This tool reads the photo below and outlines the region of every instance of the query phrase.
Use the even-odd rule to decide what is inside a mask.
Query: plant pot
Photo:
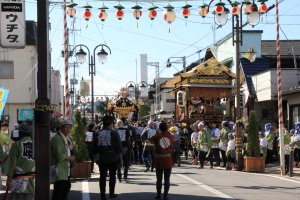
[[[261,173],[265,172],[265,160],[264,158],[252,157],[246,156],[248,157],[244,157],[243,161],[244,167],[244,171],[247,172],[257,172]]]
[[[76,162],[74,167],[71,170],[71,178],[87,178],[91,177],[91,161],[85,161],[81,162]]]

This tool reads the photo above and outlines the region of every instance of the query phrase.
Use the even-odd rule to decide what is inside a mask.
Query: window
[[[14,65],[13,61],[0,61],[0,79],[14,79]]]

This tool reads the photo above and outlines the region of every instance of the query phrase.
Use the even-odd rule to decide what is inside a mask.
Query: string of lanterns
[[[254,0],[243,0],[241,3],[237,1],[229,1],[231,4],[231,14],[236,15],[240,14],[240,4],[244,5],[244,12],[248,17],[248,23],[254,26],[259,20],[261,15],[265,13],[268,8],[265,2],[269,0],[256,0],[261,3],[259,7],[255,4]],[[227,20],[227,16],[230,11],[225,7],[225,3],[220,0],[215,6],[212,12],[215,16],[215,22],[220,25],[223,25]],[[162,7],[166,10],[163,13],[163,18],[168,24],[172,24],[176,18],[176,14],[174,11],[174,7],[170,4],[166,5],[168,6]],[[126,14],[122,11],[126,8],[119,3],[119,4],[113,7],[116,9],[115,15],[118,20],[122,20]],[[83,18],[88,22],[92,17],[92,12],[89,10],[93,7],[87,3],[87,4],[81,7],[85,9],[83,13]],[[206,4],[203,1],[203,4],[199,6],[199,15],[204,19],[208,14],[210,5]],[[142,16],[142,7],[137,4],[131,8],[133,11],[133,17],[138,21]],[[103,22],[107,19],[108,15],[106,11],[109,8],[104,5],[99,8],[100,11],[98,15],[99,19]],[[72,2],[67,5],[68,8],[67,13],[70,17],[74,17],[76,15],[76,11],[75,7],[79,4]],[[182,7],[182,15],[186,20],[191,14],[191,9],[192,5],[187,4]],[[157,16],[157,6],[153,5],[148,9],[148,17],[153,21]],[[252,17],[248,16],[252,15]]]

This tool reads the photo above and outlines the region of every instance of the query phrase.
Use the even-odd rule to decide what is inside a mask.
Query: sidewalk
[[[272,165],[266,165],[265,169],[265,173],[268,174],[277,175],[281,175],[280,164],[278,163],[276,163]],[[300,168],[298,167],[294,167],[293,170],[293,177],[299,179],[300,181]],[[289,177],[287,174],[286,177]]]

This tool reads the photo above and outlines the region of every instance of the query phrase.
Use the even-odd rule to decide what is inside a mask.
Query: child
[[[230,170],[233,169],[234,171],[235,167],[235,145],[236,145],[233,134],[231,133],[229,133],[228,136],[229,141],[228,142],[226,154],[228,163],[227,162],[226,170]]]

